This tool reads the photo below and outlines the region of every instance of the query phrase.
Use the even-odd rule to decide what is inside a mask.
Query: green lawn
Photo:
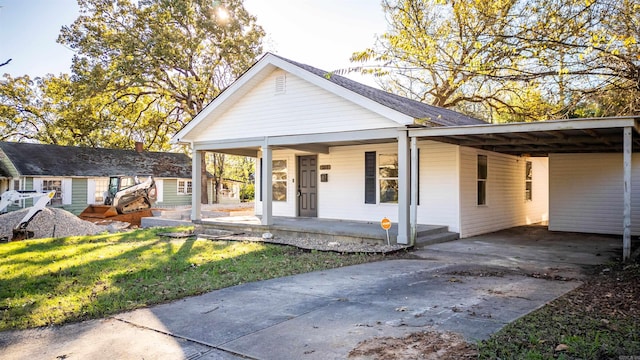
[[[0,330],[29,328],[96,318],[243,283],[324,269],[380,260],[383,255],[345,254],[321,252],[305,252],[293,247],[249,242],[174,239],[158,236],[162,232],[186,230],[184,228],[162,229],[144,229],[126,233],[52,239],[31,240],[0,245]]]

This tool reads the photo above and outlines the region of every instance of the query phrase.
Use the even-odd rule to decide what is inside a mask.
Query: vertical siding
[[[177,179],[163,179],[163,201],[155,204],[158,206],[178,206],[191,205],[192,195],[190,194],[185,195],[177,193]],[[184,180],[190,180],[189,178]]]
[[[397,123],[318,87],[292,74],[286,74],[286,92],[281,94],[275,94],[275,77],[285,74],[283,70],[276,70],[247,94],[225,113],[212,120],[204,120],[212,122],[197,135],[196,141],[281,135],[327,133],[354,130],[398,127]]]
[[[550,204],[550,210],[549,229],[556,231],[568,231],[610,234],[622,234],[623,218],[623,159],[622,154],[551,154],[550,159],[550,182],[549,186]],[[632,235],[640,235],[640,180],[640,159],[637,155],[632,160]]]
[[[460,147],[461,236],[468,237],[516,226],[534,223],[544,220],[547,216],[548,212],[547,198],[544,186],[546,175],[546,161],[539,159],[531,159],[478,150],[472,148]],[[487,205],[477,206],[477,154],[488,155]],[[533,164],[534,197],[532,201],[525,201],[525,166],[527,160],[531,160]]]

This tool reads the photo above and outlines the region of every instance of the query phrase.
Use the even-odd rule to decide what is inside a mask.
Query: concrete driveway
[[[379,336],[399,336],[424,330],[446,330],[458,332],[471,341],[485,339],[504,325],[578,286],[585,267],[605,262],[621,252],[621,239],[603,236],[551,233],[540,227],[523,227],[483,236],[434,245],[415,251],[415,259],[385,261],[299,275],[236,286],[167,304],[121,314],[110,318],[57,327],[0,333],[1,358],[6,359],[247,359],[344,359],[360,341]]]

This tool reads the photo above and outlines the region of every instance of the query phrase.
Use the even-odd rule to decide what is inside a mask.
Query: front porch
[[[206,218],[192,221],[197,226],[196,231],[200,234],[216,235],[229,232],[260,236],[265,233],[270,233],[277,238],[310,238],[332,242],[346,242],[365,243],[373,245],[387,245],[386,232],[382,229],[379,222],[351,221],[298,217],[273,217],[273,225],[263,225],[259,216],[232,216],[225,217]],[[448,232],[448,226],[417,224],[417,245],[428,245],[458,239],[459,233]],[[398,228],[395,222],[389,231],[389,241],[391,245],[397,245]]]

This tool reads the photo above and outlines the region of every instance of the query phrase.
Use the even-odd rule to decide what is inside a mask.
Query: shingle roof
[[[416,119],[422,119],[432,123],[432,126],[447,126],[468,125],[487,124],[484,121],[459,113],[455,111],[427,104],[400,96],[356,82],[340,75],[332,74],[326,71],[279,56],[280,55],[270,54],[336,84],[367,98]]]
[[[52,145],[41,144],[6,142],[0,142],[0,149],[10,160],[22,176],[68,176],[91,177],[107,177],[113,175],[151,175],[162,178],[191,178],[191,160],[187,155],[179,153],[155,152],[138,152],[134,150],[126,150]]]

